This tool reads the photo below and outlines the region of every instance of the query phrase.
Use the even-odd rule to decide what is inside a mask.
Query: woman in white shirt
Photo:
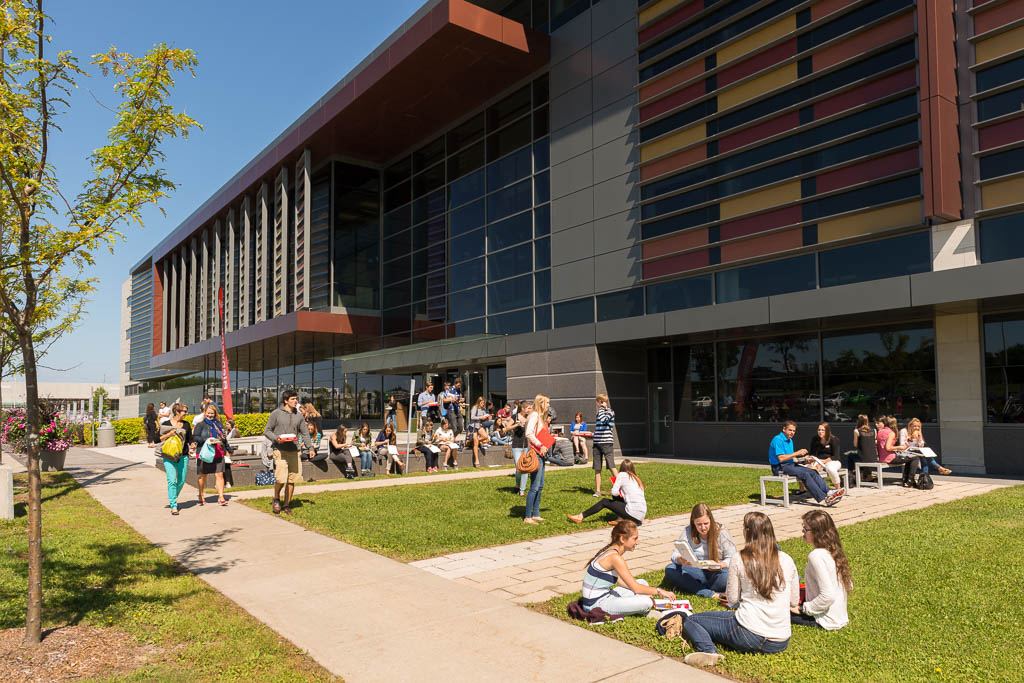
[[[442,455],[441,459],[444,470],[449,469],[449,465],[454,468],[458,467],[455,457],[455,453],[458,447],[455,441],[454,433],[450,428],[447,418],[442,418],[440,425],[434,434],[434,443],[440,450]]]
[[[736,545],[727,529],[715,521],[710,508],[705,503],[699,503],[691,510],[690,523],[679,536],[677,543],[687,543],[698,560],[717,562],[717,566],[694,566],[682,557],[678,550],[673,550],[670,562],[665,571],[665,576],[668,581],[684,592],[707,598],[718,599],[726,589],[730,562],[736,551]]]
[[[790,609],[799,605],[799,576],[792,558],[779,550],[771,520],[761,512],[750,512],[745,515],[743,524],[745,547],[732,557],[726,593],[728,605],[736,610],[697,613],[685,619],[684,630],[696,650],[684,658],[686,664],[705,666],[717,664],[725,657],[716,650],[715,642],[741,652],[779,653],[787,648],[791,634]]]
[[[624,519],[632,521],[639,526],[643,523],[647,509],[644,484],[635,471],[634,464],[627,459],[620,463],[619,472],[612,487],[612,499],[603,498],[580,514],[567,516],[570,521],[579,524],[587,517],[606,509],[615,513],[619,520]]]
[[[806,581],[806,598],[800,606],[791,609],[791,620],[793,624],[822,628],[826,630],[837,630],[849,624],[847,605],[848,594],[853,588],[851,569],[834,523],[829,514],[822,510],[812,510],[802,516],[804,541],[814,546],[808,557],[805,577]]]

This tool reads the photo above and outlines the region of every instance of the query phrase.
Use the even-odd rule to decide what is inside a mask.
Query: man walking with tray
[[[290,390],[283,393],[281,405],[271,413],[268,419],[264,435],[271,443],[275,469],[274,497],[272,503],[273,512],[291,514],[290,503],[293,494],[295,482],[301,478],[301,464],[299,455],[299,444],[300,440],[306,450],[311,450],[312,446],[302,413],[297,410],[298,400],[296,392]],[[281,486],[285,486],[285,495],[283,507],[280,498]]]

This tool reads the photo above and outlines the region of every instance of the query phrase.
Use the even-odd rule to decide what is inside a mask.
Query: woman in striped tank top
[[[611,530],[611,542],[599,551],[589,562],[583,579],[581,605],[588,612],[598,607],[610,614],[626,616],[647,614],[654,606],[654,597],[669,599],[676,598],[672,592],[648,585],[646,581],[634,578],[627,565],[623,554],[636,548],[638,544],[638,528],[635,522],[621,519]]]

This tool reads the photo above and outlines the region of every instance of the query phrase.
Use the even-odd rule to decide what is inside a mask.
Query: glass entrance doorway
[[[648,405],[649,421],[649,443],[648,450],[651,455],[674,455],[672,427],[672,385],[668,383],[649,384],[649,401]]]

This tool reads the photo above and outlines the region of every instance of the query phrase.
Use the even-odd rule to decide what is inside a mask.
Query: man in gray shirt
[[[268,419],[264,435],[271,443],[275,469],[274,497],[272,503],[273,512],[278,515],[282,510],[287,514],[291,514],[290,505],[295,483],[301,476],[301,465],[299,455],[299,439],[303,444],[305,449],[312,449],[311,444],[303,415],[297,410],[298,400],[296,392],[288,390],[283,393],[281,405],[271,413]],[[287,434],[293,435],[296,440],[281,441],[280,436]],[[285,495],[283,507],[280,498],[281,486],[285,486]]]

